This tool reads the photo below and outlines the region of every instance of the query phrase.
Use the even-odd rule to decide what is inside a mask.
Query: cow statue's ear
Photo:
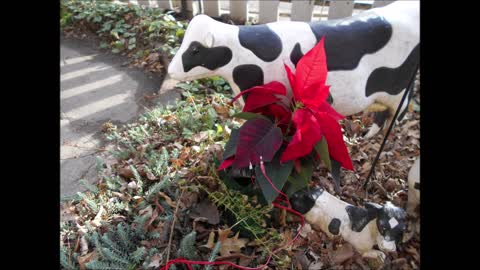
[[[206,47],[210,48],[213,47],[214,43],[214,37],[212,32],[207,32],[205,39],[205,43]]]
[[[381,205],[371,202],[366,202],[365,205],[365,207],[368,213],[368,215],[372,217],[373,218],[377,216],[380,211],[383,207]]]

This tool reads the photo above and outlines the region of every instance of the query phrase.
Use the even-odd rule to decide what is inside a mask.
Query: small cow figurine
[[[408,229],[404,236],[403,243],[411,239],[415,233],[420,233],[420,208],[419,210],[420,202],[420,156],[414,163],[409,172],[408,177],[408,198],[406,210],[408,215],[409,220],[408,225]]]
[[[393,119],[393,115],[410,80],[413,76],[419,61],[419,1],[397,1],[384,7],[371,9],[350,17],[341,19],[315,22],[275,22],[262,25],[246,26],[239,26],[222,23],[204,15],[197,15],[191,21],[185,33],[182,44],[168,68],[168,73],[175,80],[190,80],[219,75],[228,81],[236,94],[251,87],[275,81],[282,82],[292,94],[283,65],[286,64],[293,70],[301,57],[312,48],[325,36],[325,48],[327,59],[328,72],[327,83],[330,87],[331,95],[328,100],[337,111],[346,116],[362,112],[374,104],[376,109],[374,124],[366,136],[368,138],[374,135]],[[399,118],[403,118],[408,106],[408,98],[404,104]]]
[[[395,206],[389,201],[382,206],[375,203],[365,203],[365,209],[347,203],[330,194],[321,188],[316,188],[309,190],[305,189],[294,193],[291,197],[292,208],[304,215],[305,219],[313,228],[324,232],[331,237],[340,235],[356,249],[362,256],[367,257],[384,260],[386,255],[382,252],[372,248],[376,243],[382,251],[396,251],[396,246],[402,239],[404,231],[406,227],[406,214],[403,209]]]
[[[408,177],[408,187],[409,185],[408,192],[407,213],[413,217],[418,217],[419,211],[418,207],[420,204],[420,156],[414,163],[409,172]]]

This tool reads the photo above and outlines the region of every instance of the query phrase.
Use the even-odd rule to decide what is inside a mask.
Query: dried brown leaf
[[[173,208],[177,207],[176,206],[175,202],[167,195],[166,194],[162,192],[158,192],[159,195],[164,198],[167,204]]]
[[[95,259],[96,257],[96,251],[91,252],[83,256],[79,256],[77,259],[79,266],[80,269],[83,270],[87,270],[86,265],[89,262]]]
[[[133,178],[134,178],[134,175],[131,169],[127,167],[123,167],[125,168],[119,168],[117,171],[119,175],[123,177],[128,179]]]
[[[209,237],[207,243],[202,247],[206,247],[210,249],[214,249],[213,248],[215,245],[214,241],[215,235],[214,231],[211,231],[209,235]]]
[[[331,260],[336,264],[341,264],[355,255],[355,252],[351,244],[347,243],[345,243],[339,248],[331,253]]]
[[[160,267],[160,262],[161,256],[158,254],[154,254],[156,255],[152,256],[150,263],[148,266],[149,269],[151,267],[155,268],[155,269]]]
[[[203,217],[207,219],[209,224],[215,225],[219,223],[220,221],[220,216],[219,212],[217,208],[214,204],[207,200],[204,200],[199,203],[195,207],[190,214],[191,219],[192,218]]]
[[[228,256],[232,254],[233,253],[240,253],[241,249],[241,248],[245,247],[246,243],[248,243],[248,239],[242,239],[244,238],[239,239],[239,232],[232,238],[228,238],[229,233],[230,235],[231,230],[229,229],[224,230],[218,229],[219,241],[221,242],[220,253],[221,256]]]

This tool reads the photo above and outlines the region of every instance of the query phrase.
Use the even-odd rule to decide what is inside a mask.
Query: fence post
[[[181,2],[182,12],[184,15],[185,16],[190,19],[191,18],[197,14],[199,13],[199,11],[198,0],[182,0]]]
[[[304,0],[292,0],[291,21],[301,21],[310,22],[312,17],[313,12],[314,4],[315,1],[311,0],[308,1]]]
[[[219,4],[218,0],[203,0],[203,13],[210,16],[214,17],[218,17],[220,14]]]
[[[354,5],[354,1],[341,1],[335,0],[337,1],[330,1],[330,5],[329,10],[328,19],[337,19],[351,16],[353,11]]]
[[[150,0],[150,7],[155,7],[163,9],[172,9],[172,5],[171,0]]]
[[[372,6],[372,8],[380,7],[385,6],[395,1],[393,0],[375,0]]]
[[[231,17],[240,21],[245,21],[248,19],[247,14],[248,16],[247,5],[247,0],[231,0],[229,1],[230,7],[229,6],[230,11],[230,15]]]
[[[264,24],[272,22],[276,22],[278,19],[279,0],[275,0],[263,1],[259,0],[259,24]]]

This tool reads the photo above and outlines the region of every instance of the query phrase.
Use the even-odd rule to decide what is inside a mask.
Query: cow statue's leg
[[[369,139],[376,135],[378,132],[385,128],[387,120],[391,117],[392,113],[391,115],[390,109],[386,106],[380,103],[373,103],[367,110],[367,111],[372,112],[374,112],[374,118],[373,123],[364,137],[365,139]]]

